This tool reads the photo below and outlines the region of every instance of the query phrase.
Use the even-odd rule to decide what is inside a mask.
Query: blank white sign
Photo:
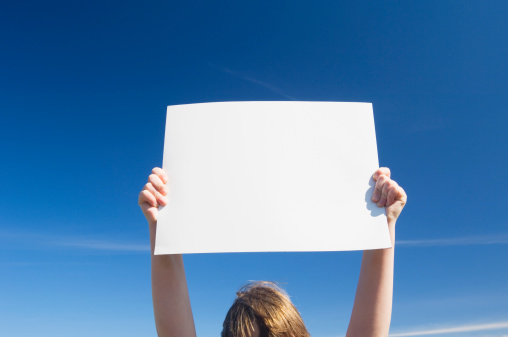
[[[163,167],[169,177],[169,204],[159,209],[155,254],[211,253],[216,252],[334,251],[387,248],[391,246],[384,209],[376,206],[371,200],[373,185],[372,175],[378,167],[378,161],[372,105],[367,103],[322,102],[223,102],[169,106],[167,112]]]

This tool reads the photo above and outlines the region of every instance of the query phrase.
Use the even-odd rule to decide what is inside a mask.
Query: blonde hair
[[[260,337],[310,337],[300,314],[289,298],[286,292],[280,288],[273,282],[260,281],[245,285],[237,292],[237,296],[233,304],[229,310],[224,321],[221,337],[249,337],[257,326],[260,333]]]

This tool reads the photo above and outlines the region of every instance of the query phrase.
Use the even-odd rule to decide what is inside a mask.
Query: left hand
[[[391,173],[389,168],[384,167],[377,169],[373,175],[374,182],[376,181],[375,189],[371,200],[376,203],[380,207],[385,207],[388,223],[395,222],[399,216],[407,201],[407,196],[403,188],[398,185],[395,181],[390,178]]]
[[[149,224],[150,227],[154,227],[157,221],[158,211],[158,205],[164,206],[167,205],[168,201],[167,195],[169,190],[166,185],[169,179],[165,172],[160,168],[157,167],[152,170],[152,174],[148,177],[148,182],[140,193],[138,199],[138,203]]]

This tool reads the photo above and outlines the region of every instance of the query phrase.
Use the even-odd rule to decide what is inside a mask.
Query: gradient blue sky
[[[395,179],[406,189],[410,200],[398,223],[392,336],[508,336],[508,233],[506,213],[508,94],[508,2],[504,1],[151,1],[3,1],[0,8],[0,331],[1,336],[155,336],[151,303],[147,225],[137,205],[137,196],[153,166],[161,166],[166,105],[218,101],[271,100],[345,101],[373,102],[380,163],[391,168]],[[237,289],[249,280],[269,279],[282,282],[297,304],[313,337],[344,336],[351,311],[362,252],[324,253],[207,254],[184,256],[198,336],[219,336],[223,319]]]

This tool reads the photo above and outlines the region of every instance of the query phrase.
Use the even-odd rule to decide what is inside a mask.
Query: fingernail
[[[377,194],[374,194],[372,198],[372,201],[375,202],[379,201],[379,198]]]

